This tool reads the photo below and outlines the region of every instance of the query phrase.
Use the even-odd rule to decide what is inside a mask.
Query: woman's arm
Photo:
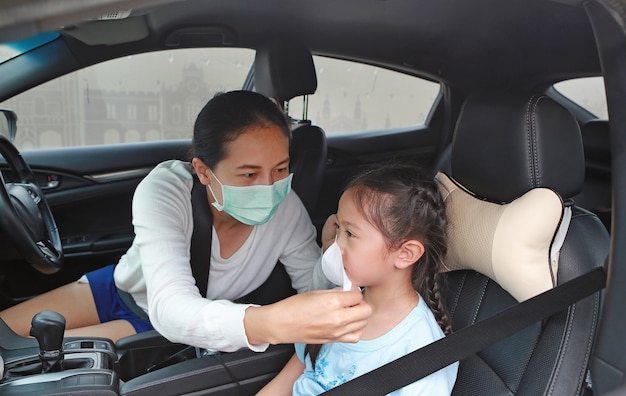
[[[295,353],[288,362],[275,378],[274,378],[259,391],[255,396],[291,396],[294,383],[303,372],[305,367],[303,363],[299,359]]]
[[[254,345],[267,343],[271,344],[292,343],[324,344],[331,342],[356,342],[360,339],[362,332],[372,311],[371,307],[363,301],[362,294],[357,289],[346,292],[336,289],[331,290],[321,290],[298,294],[273,304],[264,306],[251,306],[247,308],[243,319],[246,334],[249,344]]]

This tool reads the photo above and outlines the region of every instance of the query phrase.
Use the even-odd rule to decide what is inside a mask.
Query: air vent
[[[121,11],[114,11],[100,16],[96,18],[93,19],[97,20],[112,20],[123,19],[127,18],[130,14],[132,10],[123,10]]]

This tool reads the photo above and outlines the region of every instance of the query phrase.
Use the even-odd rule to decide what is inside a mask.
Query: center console
[[[0,395],[39,396],[45,395],[170,396],[185,394],[221,396],[252,395],[279,372],[293,354],[293,345],[271,345],[263,354],[244,349],[228,353],[219,353],[170,342],[154,330],[124,338],[115,344],[109,339],[93,337],[64,337],[65,320],[59,313],[44,310],[33,317],[30,334],[35,338],[21,337],[14,332],[0,319],[0,370]]]
[[[5,395],[81,394],[98,395],[118,395],[119,381],[114,367],[117,357],[114,344],[110,340],[102,338],[64,338],[65,320],[59,313],[44,310],[33,317],[31,330],[31,334],[35,339],[20,338],[5,325],[0,328],[1,345],[4,371],[0,383],[0,394]]]

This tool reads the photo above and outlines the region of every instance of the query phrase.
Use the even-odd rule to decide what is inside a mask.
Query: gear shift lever
[[[36,314],[31,321],[30,335],[36,338],[38,342],[40,350],[39,356],[41,360],[43,373],[55,371],[61,371],[63,368],[63,353],[62,344],[66,322],[64,317],[59,313],[52,311],[43,311]]]

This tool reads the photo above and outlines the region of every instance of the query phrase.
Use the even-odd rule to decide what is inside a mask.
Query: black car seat
[[[609,251],[609,234],[596,215],[574,204],[571,198],[580,192],[584,179],[584,159],[579,126],[571,114],[563,107],[545,95],[519,92],[480,92],[469,96],[463,107],[457,123],[452,145],[451,179],[464,191],[483,203],[506,205],[517,200],[531,190],[555,191],[562,199],[560,206],[571,208],[571,219],[558,258],[555,283],[561,284],[604,264]],[[457,380],[453,395],[582,395],[588,386],[588,364],[600,311],[601,291],[574,304],[568,309],[499,342],[461,361]],[[522,277],[510,279],[507,285],[472,269],[448,271],[446,299],[456,331],[493,315],[536,293],[534,281],[521,287]],[[474,245],[455,254],[458,261],[472,260]],[[468,229],[479,234],[483,231],[478,224],[470,224]],[[517,254],[512,250],[504,252],[503,262]],[[475,268],[474,264],[462,264],[456,268]],[[558,221],[563,228],[565,214]],[[500,262],[488,263],[498,267]],[[460,227],[453,222],[450,227]]]
[[[283,39],[276,39],[265,43],[257,49],[254,64],[254,80],[255,90],[275,100],[288,113],[288,102],[295,97],[313,94],[317,88],[317,78],[312,55],[308,48],[297,42]],[[292,133],[290,170],[293,174],[292,189],[298,194],[309,214],[312,219],[321,188],[327,157],[327,144],[325,132],[319,127],[314,125],[303,114],[303,119],[290,119]]]

